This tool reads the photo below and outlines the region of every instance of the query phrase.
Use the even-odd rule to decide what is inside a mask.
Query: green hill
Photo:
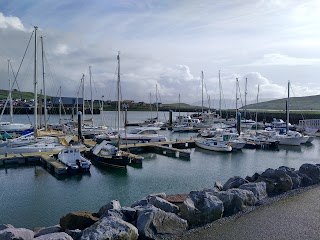
[[[315,96],[297,97],[293,97],[289,99],[290,109],[291,110],[300,110],[302,111],[307,110],[312,111],[316,110],[320,110],[320,95],[313,95]],[[245,108],[249,109],[256,110],[254,109],[265,110],[285,110],[286,106],[286,102],[287,98],[283,98],[285,99],[270,100],[272,101],[263,102],[256,104],[250,104]],[[242,109],[244,108],[243,106]]]
[[[29,100],[33,99],[33,93],[31,92],[22,92],[15,90],[13,90],[12,93],[12,98],[15,99],[24,99]],[[8,90],[4,90],[0,89],[0,99],[6,99],[8,96]]]

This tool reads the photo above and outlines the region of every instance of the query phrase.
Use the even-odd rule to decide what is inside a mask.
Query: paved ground
[[[210,240],[216,239],[223,240],[231,239],[260,240],[282,240],[286,239],[295,240],[299,240],[320,239],[320,186],[305,190],[301,190],[287,194],[290,196],[281,196],[279,201],[259,207],[253,211],[236,216],[232,218],[223,219],[201,228],[188,231],[186,234],[170,239],[181,240],[189,240],[193,239]]]

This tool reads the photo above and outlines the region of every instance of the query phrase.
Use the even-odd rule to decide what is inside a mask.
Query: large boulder
[[[230,189],[226,191],[214,192],[212,192],[212,194],[219,198],[223,203],[224,210],[223,215],[224,216],[229,216],[234,214],[245,209],[248,206],[254,206],[257,200],[253,192],[248,190],[243,189],[239,189],[233,188],[235,189]]]
[[[158,208],[166,212],[178,213],[179,211],[179,207],[169,202],[162,198],[155,196],[153,196],[149,198],[149,203]]]
[[[108,214],[104,215],[107,216],[111,216],[115,217],[120,218],[125,221],[130,223],[134,224],[137,217],[136,216],[136,210],[134,208],[128,207],[122,207],[119,209],[112,209],[108,210]]]
[[[213,195],[213,193],[206,191],[192,191],[184,202],[180,205],[180,211],[181,217],[185,219],[189,222],[191,226],[198,226],[206,224],[221,218],[224,210],[223,203],[220,199]]]
[[[80,240],[80,239],[82,235],[82,231],[78,229],[72,230],[67,230],[69,229],[65,230],[65,232],[69,235],[75,240]]]
[[[102,206],[97,213],[98,217],[102,218],[103,217],[107,215],[109,210],[112,209],[120,209],[121,207],[120,202],[117,200],[112,200],[111,202],[106,204],[107,205]]]
[[[277,169],[276,170],[269,168],[259,176],[256,182],[262,182],[262,181],[266,183],[267,191],[268,194],[276,194],[285,192],[291,190],[293,186],[293,183],[291,178],[285,171]]]
[[[316,165],[312,164],[304,164],[299,168],[299,172],[305,174],[310,178],[312,179],[313,184],[317,184],[320,183],[320,167]]]
[[[248,181],[238,176],[235,176],[231,178],[223,185],[223,190],[225,190],[225,191],[232,188],[237,188],[243,184],[247,183]]]
[[[267,197],[266,183],[264,182],[257,182],[255,183],[247,183],[240,186],[239,189],[249,190],[249,191],[253,192],[253,193],[257,200],[260,200]]]
[[[89,212],[71,212],[73,213],[69,213],[61,218],[60,219],[60,225],[63,230],[68,229],[72,230],[77,229],[83,230],[84,229],[91,226],[93,224],[99,220],[98,216],[97,218],[96,215],[96,214]]]
[[[49,233],[54,233],[62,231],[62,227],[61,229],[60,225],[56,225],[52,226],[43,228],[39,228],[34,231],[35,235],[34,236],[35,238],[40,236],[42,235],[51,234]]]
[[[81,240],[100,240],[104,239],[113,240],[123,239],[130,240],[134,240],[138,239],[138,229],[130,223],[126,222],[121,219],[113,217],[104,217],[90,227],[86,229],[82,232]]]
[[[141,209],[138,215],[137,223],[136,223],[139,233],[142,238],[151,239],[155,239],[160,236],[176,234],[182,233],[183,231],[187,230],[188,226],[187,221],[177,216],[176,214],[163,211],[160,209],[153,207],[149,208],[145,206],[145,210]]]
[[[29,240],[34,238],[34,232],[28,229],[22,228],[15,228],[11,226],[13,225],[7,225],[8,226],[4,229],[0,231],[0,239],[3,240]],[[2,229],[5,226],[5,225],[2,225]]]
[[[33,239],[37,240],[73,240],[73,238],[71,236],[64,232],[55,232],[57,233],[53,233],[42,235]]]

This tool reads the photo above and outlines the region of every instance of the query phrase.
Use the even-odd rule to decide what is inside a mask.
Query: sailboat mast
[[[34,57],[34,129],[37,129],[38,124],[37,121],[37,110],[38,106],[37,101],[37,65],[36,67],[37,63],[37,31],[38,27],[36,26],[34,26],[35,36],[35,40]]]
[[[237,103],[238,101],[238,87],[239,81],[238,83],[238,78],[236,78],[236,115],[237,117],[238,107]]]
[[[120,133],[120,106],[121,108],[120,103],[120,51],[118,51],[118,57],[117,55],[118,65],[118,73],[117,90],[117,95],[118,107],[117,111],[118,109],[118,127],[117,125],[118,129],[118,133],[119,133]],[[118,149],[119,147],[119,141],[118,143]],[[120,135],[118,134],[119,135],[120,138]]]
[[[158,94],[157,83],[156,85],[156,112],[157,116],[156,114],[157,120],[158,122]]]
[[[61,93],[62,95],[61,90],[62,92],[61,87],[60,85],[59,90],[59,124],[61,124],[61,119],[62,119],[61,115],[62,111],[62,100]]]
[[[222,89],[221,85],[220,70],[219,71],[219,113],[220,117],[222,117],[221,104],[221,89]]]
[[[10,60],[8,60],[8,73],[9,89],[9,93],[10,109],[10,123],[14,122],[13,121],[13,109],[12,94],[12,89],[10,75],[10,67],[9,69],[10,64]]]
[[[258,105],[257,105],[256,106],[256,120],[255,118],[256,124],[256,130],[257,132],[258,124],[258,120],[257,113],[258,115],[257,109]],[[259,89],[260,85],[258,85],[257,99],[256,102],[258,104],[259,94]]]
[[[203,106],[204,102],[203,95],[203,80],[204,82],[203,77],[203,71],[201,71],[202,87],[202,114],[204,111],[204,107]]]
[[[85,112],[85,94],[84,83],[84,79],[85,75],[83,73],[82,80],[82,99],[83,97],[82,102],[82,113],[83,111],[82,116],[83,114],[82,120],[82,124],[84,124]]]
[[[245,97],[244,95],[245,99],[244,114],[244,118],[246,121],[246,110],[247,112],[246,107],[247,102],[246,104],[247,90],[247,77],[245,80]]]
[[[179,94],[179,122],[180,120],[180,92]]]
[[[290,91],[290,81],[288,81],[288,90],[287,105],[287,115],[286,130],[288,134],[289,126],[289,105]]]
[[[44,117],[45,129],[47,132],[47,98],[46,93],[45,80],[45,76],[44,59],[44,49],[43,40],[43,36],[39,37],[41,38],[42,57],[42,70],[43,86],[44,103]]]
[[[90,82],[90,89],[91,103],[91,111],[92,125],[93,127],[93,100],[92,85],[92,79],[91,66],[89,66],[89,70]]]

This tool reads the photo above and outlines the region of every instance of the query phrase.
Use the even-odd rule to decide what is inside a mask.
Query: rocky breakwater
[[[223,185],[217,181],[211,189],[205,189],[198,191],[193,191],[188,194],[174,195],[168,196],[164,193],[152,194],[134,203],[129,207],[123,207],[118,200],[113,200],[99,209],[96,213],[86,212],[78,212],[70,213],[62,217],[58,225],[45,228],[38,228],[33,231],[23,228],[15,228],[9,224],[4,224],[0,225],[0,239],[38,239],[61,240],[78,239],[82,240],[123,239],[133,240],[138,239],[159,239],[182,233],[189,229],[205,225],[223,217],[227,217],[242,211],[251,206],[261,205],[267,197],[269,198],[291,190],[320,183],[320,165],[304,164],[297,170],[284,166],[277,169],[268,169],[260,174],[256,173],[252,176],[248,176],[244,178],[237,176],[231,178]]]

